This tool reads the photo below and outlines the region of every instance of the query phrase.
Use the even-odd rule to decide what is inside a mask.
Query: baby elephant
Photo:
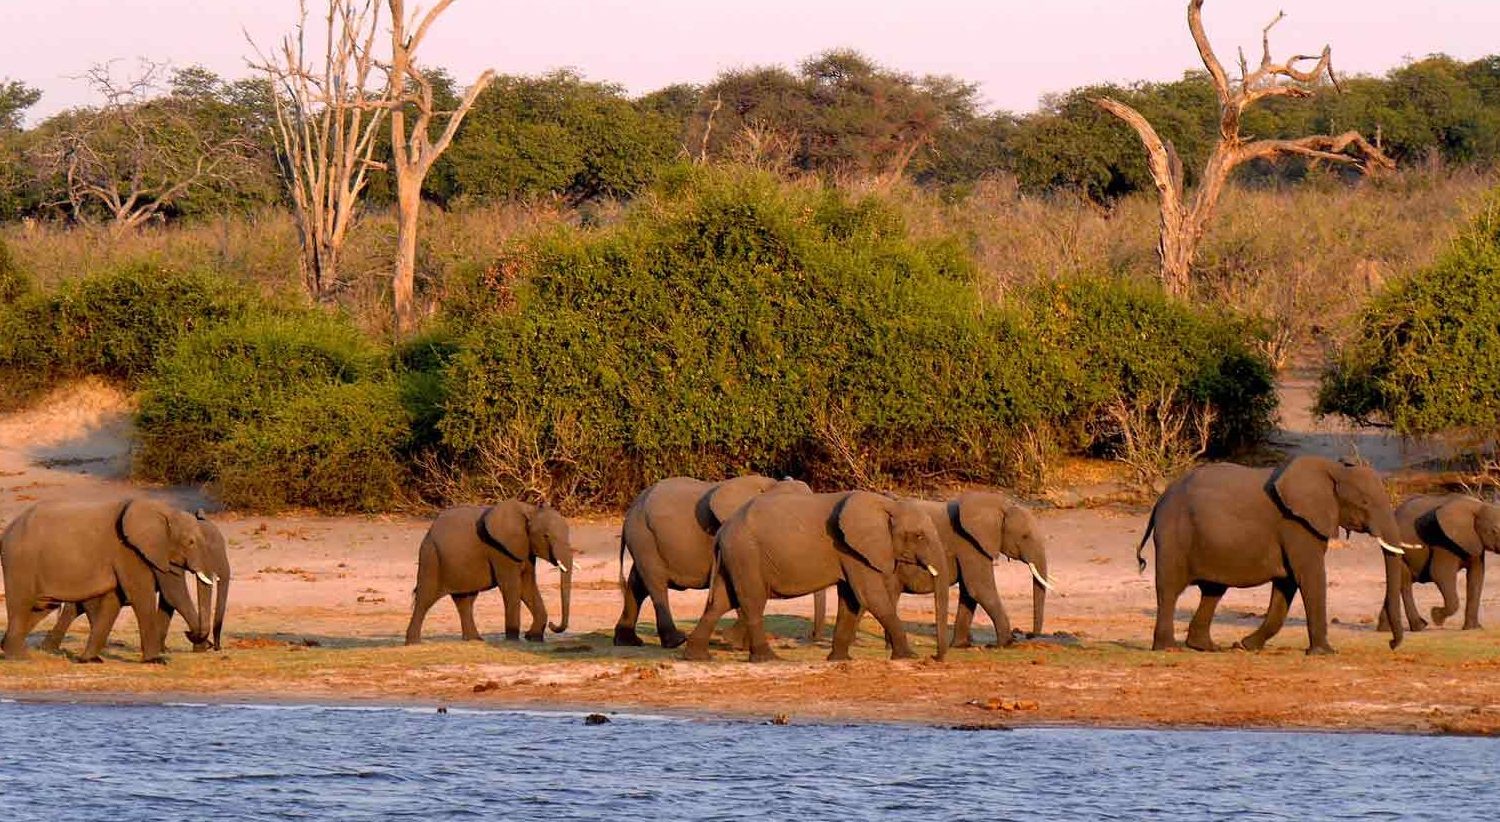
[[[830,660],[848,659],[860,615],[867,608],[878,618],[892,646],[892,658],[914,657],[896,610],[897,568],[910,564],[935,577],[935,618],[939,660],[947,653],[946,620],[949,581],[939,535],[927,513],[915,502],[859,491],[846,493],[761,495],[745,505],[720,528],[717,538],[718,554],[706,609],[686,643],[685,659],[708,659],[708,641],[720,617],[736,608],[748,634],[751,662],[776,659],[766,638],[763,617],[767,600],[801,597],[837,584],[840,604]]]
[[[458,611],[464,640],[483,640],[474,622],[473,607],[478,593],[499,586],[504,601],[506,639],[520,638],[520,608],[524,601],[533,619],[524,637],[529,641],[542,642],[547,624],[547,613],[537,584],[535,561],[539,558],[561,569],[561,623],[549,626],[558,634],[568,629],[573,557],[567,520],[553,508],[511,500],[488,508],[473,506],[448,509],[435,520],[421,543],[412,615],[406,634],[406,645],[420,643],[424,615],[441,596],[450,595]]]
[[[1419,495],[1406,501],[1396,509],[1396,518],[1407,546],[1401,583],[1402,601],[1411,630],[1420,632],[1428,625],[1418,613],[1412,592],[1413,582],[1433,582],[1443,595],[1444,604],[1431,610],[1432,620],[1440,626],[1458,610],[1457,575],[1461,568],[1466,574],[1466,592],[1464,630],[1480,629],[1479,610],[1485,572],[1485,551],[1500,552],[1500,507],[1466,495]],[[1386,630],[1392,617],[1400,617],[1382,607],[1379,618],[1379,629]]]

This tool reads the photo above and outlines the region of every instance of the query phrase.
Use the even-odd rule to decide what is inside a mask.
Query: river
[[[648,819],[1016,819],[1043,820],[1172,818],[1309,819],[1496,819],[1500,811],[1500,740],[1363,734],[1041,729],[978,732],[894,725],[764,725],[735,721],[616,715],[609,724],[586,725],[581,714],[420,708],[220,705],[111,705],[0,702],[0,806],[5,820],[232,819],[585,819],[605,817]]]

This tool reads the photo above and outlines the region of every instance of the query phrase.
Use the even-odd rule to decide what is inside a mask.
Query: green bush
[[[1452,429],[1473,429],[1491,432],[1500,427],[1500,197],[1494,197],[1476,217],[1471,227],[1432,266],[1390,284],[1365,309],[1352,336],[1323,375],[1317,409],[1322,414],[1339,414],[1361,422],[1389,423],[1402,435],[1430,434]]]
[[[219,462],[219,487],[223,502],[240,509],[272,512],[291,507],[310,507],[329,512],[377,512],[400,506],[409,474],[404,458],[412,421],[402,402],[399,388],[390,381],[322,384],[269,411],[265,418],[240,425],[223,445]]]
[[[34,284],[18,264],[4,240],[0,238],[0,314],[5,314],[11,305],[34,290]]]
[[[183,336],[244,314],[259,304],[255,293],[239,282],[208,272],[164,269],[148,264],[136,264],[66,282],[53,293],[30,291],[19,298],[0,321],[0,369],[21,375],[34,384],[47,385],[66,378],[95,375],[133,387],[150,371],[159,357],[169,355]]]
[[[547,472],[567,474],[564,485],[598,501],[624,501],[650,479],[680,473],[715,475],[748,468],[833,481],[865,481],[893,469],[998,480],[1008,438],[1029,427],[1062,423],[1083,431],[1106,399],[1156,381],[1171,382],[1201,401],[1249,403],[1218,436],[1224,442],[1255,439],[1263,432],[1273,402],[1267,366],[1248,349],[1251,329],[1218,315],[1198,313],[1146,289],[1110,282],[1066,284],[1026,294],[1016,304],[987,308],[978,296],[975,270],[965,249],[952,239],[914,239],[897,211],[876,197],[853,198],[829,189],[781,186],[765,176],[736,172],[675,169],[616,225],[598,230],[558,229],[535,240],[517,257],[526,268],[488,315],[464,318],[471,328],[447,370],[446,413],[437,424],[447,446],[469,461],[488,461],[491,475],[519,478]]]
[[[305,395],[330,386],[352,383],[388,370],[380,352],[345,319],[315,310],[292,314],[248,316],[241,321],[211,328],[186,337],[144,383],[137,415],[139,442],[134,468],[139,477],[153,481],[188,483],[212,480],[217,474],[222,447],[245,424],[258,424]]]

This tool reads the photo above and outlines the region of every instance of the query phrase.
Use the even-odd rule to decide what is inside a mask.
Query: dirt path
[[[770,624],[786,663],[752,666],[722,647],[713,663],[686,663],[661,648],[613,649],[608,638],[619,609],[616,560],[619,520],[574,521],[574,536],[581,554],[575,579],[573,631],[542,646],[495,641],[503,622],[499,595],[480,596],[476,617],[491,643],[460,643],[454,609],[440,602],[428,617],[426,645],[402,648],[416,549],[427,521],[401,517],[249,517],[215,514],[229,539],[235,578],[226,653],[188,654],[180,634],[167,667],[133,663],[134,623],[122,617],[111,659],[101,666],[79,666],[39,653],[25,663],[0,665],[0,694],[182,695],[193,698],[378,699],[696,711],[834,719],[879,719],[966,724],[1044,723],[1359,728],[1488,732],[1500,729],[1500,631],[1433,630],[1415,635],[1394,655],[1370,626],[1383,590],[1379,550],[1363,536],[1329,554],[1331,638],[1340,656],[1308,659],[1299,603],[1283,633],[1261,654],[1148,653],[1154,599],[1150,577],[1136,573],[1134,551],[1146,519],[1144,509],[1040,510],[1051,547],[1051,573],[1064,589],[1048,603],[1048,636],[1007,650],[960,650],[945,664],[885,661],[871,621],[851,663],[825,664],[826,648],[801,643],[811,606],[805,601],[776,602]],[[128,459],[129,429],[122,398],[96,387],[76,390],[28,413],[0,417],[0,524],[36,500],[112,496],[138,490],[119,479]],[[1306,416],[1307,391],[1294,380],[1288,386],[1284,440],[1309,450],[1336,449],[1341,433],[1318,430]],[[1224,644],[1252,630],[1265,606],[1267,591],[1230,591],[1219,610],[1215,636]],[[1029,576],[1012,562],[996,569],[1014,623],[1029,622]],[[931,647],[931,604],[908,596],[902,609],[923,647]],[[673,611],[688,621],[702,608],[701,593],[674,594]],[[1366,439],[1359,449],[1368,459],[1402,459],[1400,449]],[[185,506],[208,504],[195,492],[150,490]],[[543,571],[544,594],[556,610],[556,575]],[[1179,603],[1179,633],[1196,601],[1190,594]],[[1438,599],[1425,585],[1417,593],[1424,610]],[[1488,593],[1483,607],[1494,614],[1498,593]]]

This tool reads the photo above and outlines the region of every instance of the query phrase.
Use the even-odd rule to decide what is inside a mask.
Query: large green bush
[[[914,240],[895,211],[875,197],[856,198],[817,187],[788,188],[755,174],[678,170],[615,226],[597,231],[558,230],[537,239],[520,256],[526,270],[468,333],[447,372],[445,415],[438,424],[446,444],[464,458],[509,462],[498,474],[522,475],[537,468],[569,474],[568,486],[600,500],[624,500],[650,479],[677,472],[716,475],[746,468],[841,480],[891,468],[999,479],[1008,437],[1031,426],[1085,423],[1105,399],[1160,379],[1206,402],[1243,401],[1250,405],[1220,433],[1224,441],[1252,439],[1263,430],[1271,402],[1266,366],[1247,349],[1248,329],[1132,286],[1087,282],[1036,292],[1000,309],[981,303],[969,254],[953,240]]]
[[[410,477],[405,459],[412,422],[402,402],[399,388],[390,381],[323,384],[268,410],[265,418],[240,424],[223,446],[218,465],[220,494],[224,502],[241,509],[271,511],[292,507],[311,507],[330,512],[377,512],[399,506]]]
[[[154,481],[185,483],[209,481],[217,476],[223,444],[234,436],[241,426],[260,424],[292,403],[315,391],[383,374],[388,367],[380,351],[346,320],[317,310],[273,315],[252,315],[239,322],[224,324],[186,337],[144,383],[137,418],[139,441],[134,468],[139,477]]]
[[[0,237],[0,314],[7,312],[14,303],[34,290],[34,284],[18,264],[4,240]]]
[[[1432,266],[1390,284],[1365,310],[1353,335],[1324,374],[1318,402],[1319,413],[1336,413],[1358,421],[1389,424],[1402,434],[1429,434],[1451,429],[1471,429],[1492,432],[1500,427],[1500,197],[1495,197],[1477,215],[1470,228]]]

